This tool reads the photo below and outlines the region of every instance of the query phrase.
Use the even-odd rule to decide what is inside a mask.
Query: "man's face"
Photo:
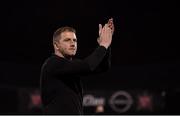
[[[63,32],[61,33],[59,41],[57,42],[58,52],[64,56],[64,57],[69,56],[67,57],[71,57],[75,55],[77,50],[77,40],[76,36],[74,32],[64,31],[66,32]]]

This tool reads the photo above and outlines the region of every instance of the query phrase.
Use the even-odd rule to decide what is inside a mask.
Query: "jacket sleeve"
[[[67,60],[61,61],[57,60],[50,63],[48,64],[51,64],[47,66],[48,68],[48,70],[47,71],[52,74],[57,76],[58,75],[67,75],[65,76],[72,75],[82,75],[90,73],[96,70],[97,68],[101,63],[106,55],[107,50],[106,49],[105,47],[101,46],[100,46],[96,48],[95,51],[83,60],[73,60],[71,61]]]
[[[98,73],[109,71],[107,70],[110,69],[111,65],[111,47],[109,47],[106,53],[106,54],[100,64],[101,65],[97,65],[99,66],[95,69],[95,71],[93,72]]]

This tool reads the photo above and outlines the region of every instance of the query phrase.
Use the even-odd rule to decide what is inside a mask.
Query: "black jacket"
[[[110,65],[110,49],[106,50],[106,48],[102,46],[99,46],[93,53],[83,60],[68,60],[64,58],[62,58],[54,54],[45,61],[42,67],[41,72],[40,88],[43,105],[44,113],[47,114],[82,114],[83,112],[82,102],[83,98],[81,78],[86,75],[93,73],[104,71],[106,71]]]

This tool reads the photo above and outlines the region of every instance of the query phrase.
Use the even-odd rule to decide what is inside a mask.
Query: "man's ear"
[[[54,48],[57,49],[59,49],[57,42],[52,43],[54,44]]]

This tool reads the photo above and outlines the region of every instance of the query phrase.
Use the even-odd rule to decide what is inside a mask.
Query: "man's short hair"
[[[58,37],[62,34],[61,33],[68,31],[66,32],[72,32],[76,33],[76,31],[73,27],[65,26],[66,27],[61,27],[56,30],[53,35],[53,44],[56,40],[57,42],[60,38]]]

